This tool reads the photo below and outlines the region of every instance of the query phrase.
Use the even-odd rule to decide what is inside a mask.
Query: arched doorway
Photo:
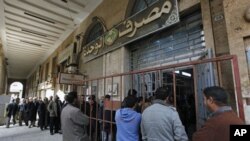
[[[22,98],[23,88],[23,84],[19,82],[13,82],[12,84],[11,82],[9,93],[10,91],[11,96],[11,100],[13,98],[18,98],[16,97]]]

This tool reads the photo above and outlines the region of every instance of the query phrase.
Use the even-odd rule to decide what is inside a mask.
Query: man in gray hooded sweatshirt
[[[171,100],[171,98],[170,94],[167,89],[167,88],[163,87],[159,87],[161,88],[158,88],[155,94],[155,100],[154,100],[152,105],[145,109],[142,115],[141,127],[142,139],[144,141],[188,141],[188,137],[187,136],[183,125],[175,108],[169,104]]]

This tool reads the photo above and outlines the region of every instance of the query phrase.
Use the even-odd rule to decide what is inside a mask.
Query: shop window
[[[91,29],[90,29],[88,33],[89,33],[86,40],[86,44],[91,43],[89,42],[93,41],[103,34],[104,32],[102,24],[100,22],[96,22],[98,23],[95,23]]]
[[[49,61],[46,65],[45,72],[45,80],[48,80],[49,76]]]
[[[154,3],[158,1],[159,0],[136,0],[134,3],[132,10],[130,15],[133,15],[143,10],[148,7]]]
[[[249,76],[248,74],[250,80],[250,49],[246,51],[246,55],[248,64],[248,68]]]
[[[248,66],[248,75],[250,80],[250,36],[247,37],[245,37],[244,40],[245,47],[246,53],[246,58]]]

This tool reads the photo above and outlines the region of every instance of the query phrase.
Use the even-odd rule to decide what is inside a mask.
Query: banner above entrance
[[[147,8],[123,21],[116,26],[112,28],[94,41],[90,43],[83,47],[84,62],[87,62],[95,58],[113,50],[132,42],[143,37],[161,30],[179,22],[179,18],[178,5],[177,0],[160,0]]]

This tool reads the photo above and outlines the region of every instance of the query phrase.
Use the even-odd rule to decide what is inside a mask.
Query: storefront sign
[[[73,53],[73,44],[72,44],[66,48],[61,52],[60,53],[58,56],[58,64],[62,63],[63,62],[69,58]]]
[[[38,85],[38,90],[42,90],[45,89],[45,82],[43,82]]]
[[[64,73],[60,73],[59,76],[59,83],[62,84],[77,85],[83,85],[84,76],[83,75],[75,74]]]
[[[91,60],[101,55],[118,48],[134,41],[148,35],[156,32],[172,25],[179,22],[179,17],[177,0],[160,0],[153,4],[146,9],[131,17],[123,21],[100,37],[83,47],[83,54],[85,58],[84,61],[86,62]]]
[[[52,83],[50,82],[46,82],[45,85],[45,89],[49,89],[52,88]]]

